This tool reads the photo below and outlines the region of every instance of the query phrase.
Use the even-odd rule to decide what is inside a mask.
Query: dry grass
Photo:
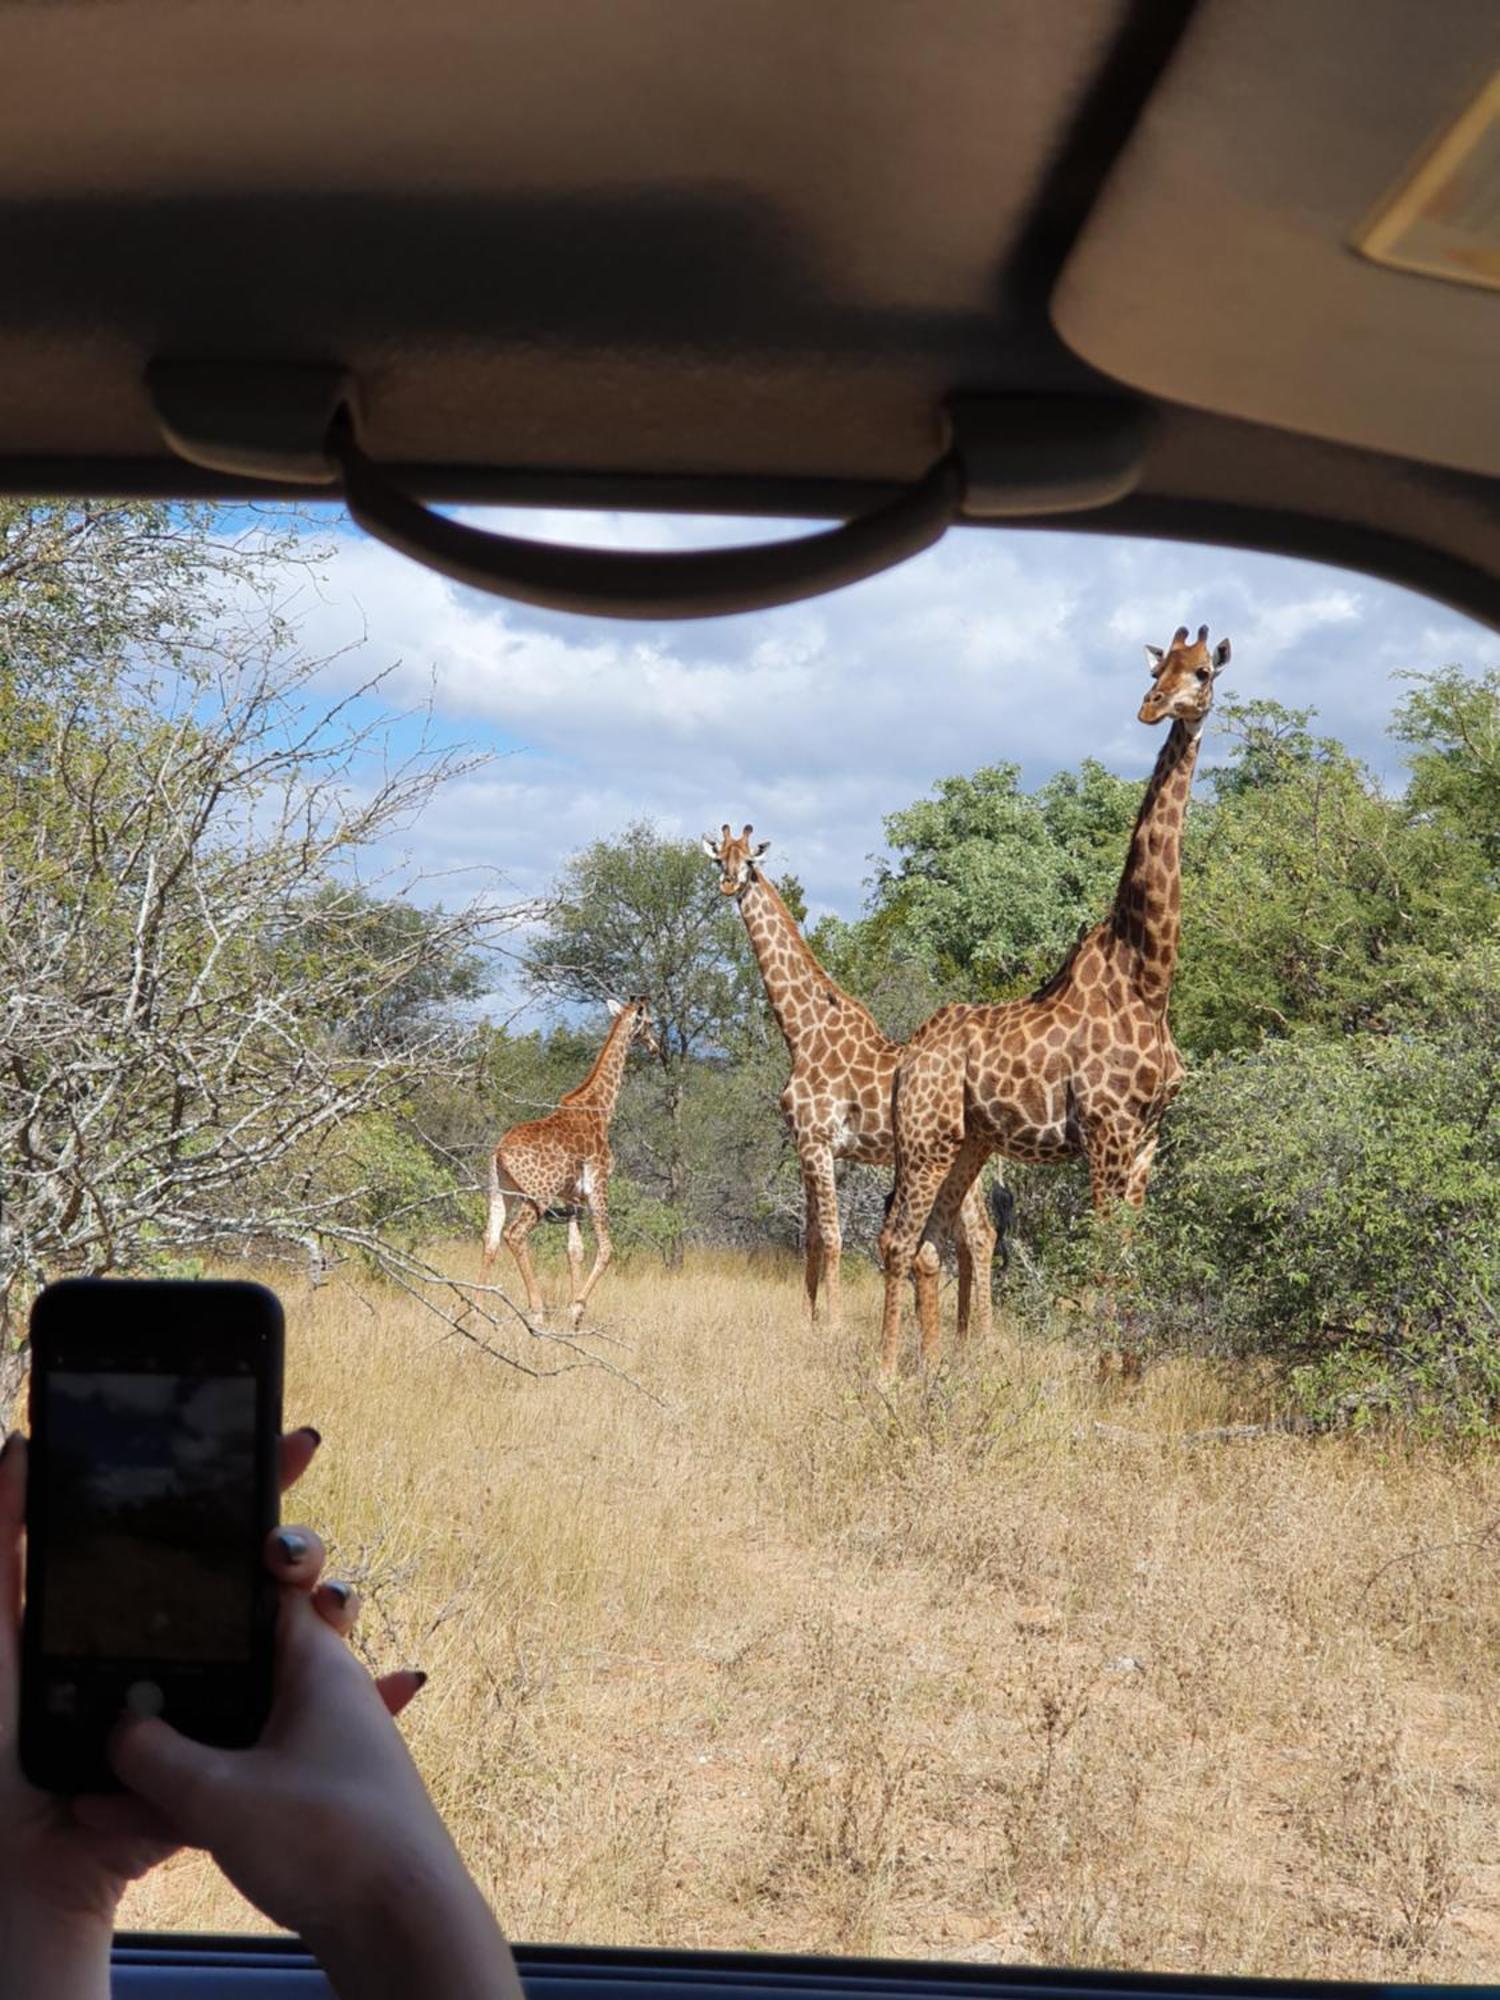
[[[1104,1385],[1077,1351],[1005,1338],[885,1397],[872,1386],[875,1285],[851,1272],[849,1330],[838,1342],[803,1326],[794,1272],[703,1258],[673,1277],[645,1262],[611,1273],[598,1301],[608,1349],[658,1401],[597,1370],[534,1383],[447,1339],[403,1301],[330,1289],[290,1298],[289,1420],[316,1420],[328,1442],[296,1508],[327,1532],[368,1598],[360,1639],[374,1661],[425,1665],[433,1679],[410,1715],[414,1750],[468,1858],[513,1934],[531,1939],[874,1952],[1255,1973],[1461,1980],[1491,1976],[1500,1939],[1493,1678],[1500,1647],[1500,1474],[1492,1464],[1281,1435],[1191,1446],[1185,1433],[1263,1415],[1262,1391],[1188,1364],[1159,1365],[1137,1386]],[[186,1856],[132,1895],[126,1922],[229,1928],[257,1920],[199,1859]]]

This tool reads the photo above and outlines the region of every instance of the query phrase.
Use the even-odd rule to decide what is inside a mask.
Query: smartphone
[[[281,1417],[283,1317],[276,1295],[254,1283],[79,1279],[59,1281],[39,1294],[32,1311],[26,1563],[19,1740],[21,1766],[32,1784],[60,1794],[117,1789],[104,1749],[122,1710],[160,1716],[205,1743],[241,1747],[256,1741],[271,1704],[276,1593],[263,1561],[263,1542],[279,1518],[277,1456]]]

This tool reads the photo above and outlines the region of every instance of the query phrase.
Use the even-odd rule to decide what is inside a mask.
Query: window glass
[[[474,596],[358,537],[337,514],[0,504],[6,1037],[3,1277],[14,1393],[26,1301],[41,1278],[86,1269],[265,1276],[288,1308],[288,1415],[328,1440],[298,1499],[366,1600],[357,1642],[372,1662],[430,1673],[403,1726],[470,1864],[517,1938],[1393,1979],[1484,1980],[1500,1933],[1492,1789],[1500,1372],[1500,650],[1463,617],[1366,578],[1228,549],[972,530],[867,585],[775,613],[667,627],[558,617]],[[124,1923],[204,1932],[260,1922],[203,1860],[186,1855],[130,1892]],[[504,514],[503,526],[618,546],[702,545],[784,526]],[[1007,1131],[942,1241],[921,1250],[923,1169]],[[881,1232],[935,1272],[940,1347],[918,1348],[925,1277],[885,1346]],[[905,1191],[887,1217],[898,1044],[916,1036],[900,1086]]]

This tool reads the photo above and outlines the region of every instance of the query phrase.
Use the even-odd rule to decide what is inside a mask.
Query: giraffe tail
[[[488,1168],[488,1210],[483,1252],[484,1261],[487,1265],[498,1252],[506,1217],[505,1200],[499,1174],[499,1148],[491,1149]]]
[[[1002,1271],[1009,1268],[1010,1257],[1008,1238],[1013,1224],[1015,1205],[1015,1195],[1002,1181],[996,1180],[989,1189],[988,1199],[991,1217],[996,1230],[995,1254]]]

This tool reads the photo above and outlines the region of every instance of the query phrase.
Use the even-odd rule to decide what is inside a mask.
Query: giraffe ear
[[[765,854],[768,850],[771,843],[768,839],[757,844],[752,851],[753,857],[757,859]]]
[[[709,858],[717,861],[719,857],[719,846],[710,834],[705,833],[701,838],[701,845],[704,852]]]
[[[606,1007],[612,1019],[618,1017],[624,1010],[621,1002],[611,997],[606,999]]]
[[[1160,673],[1165,657],[1164,651],[1159,647],[1146,643],[1144,648],[1153,680]]]
[[[1215,649],[1212,658],[1213,669],[1215,677],[1219,674],[1228,663],[1231,657],[1231,648],[1229,639],[1225,637]]]

